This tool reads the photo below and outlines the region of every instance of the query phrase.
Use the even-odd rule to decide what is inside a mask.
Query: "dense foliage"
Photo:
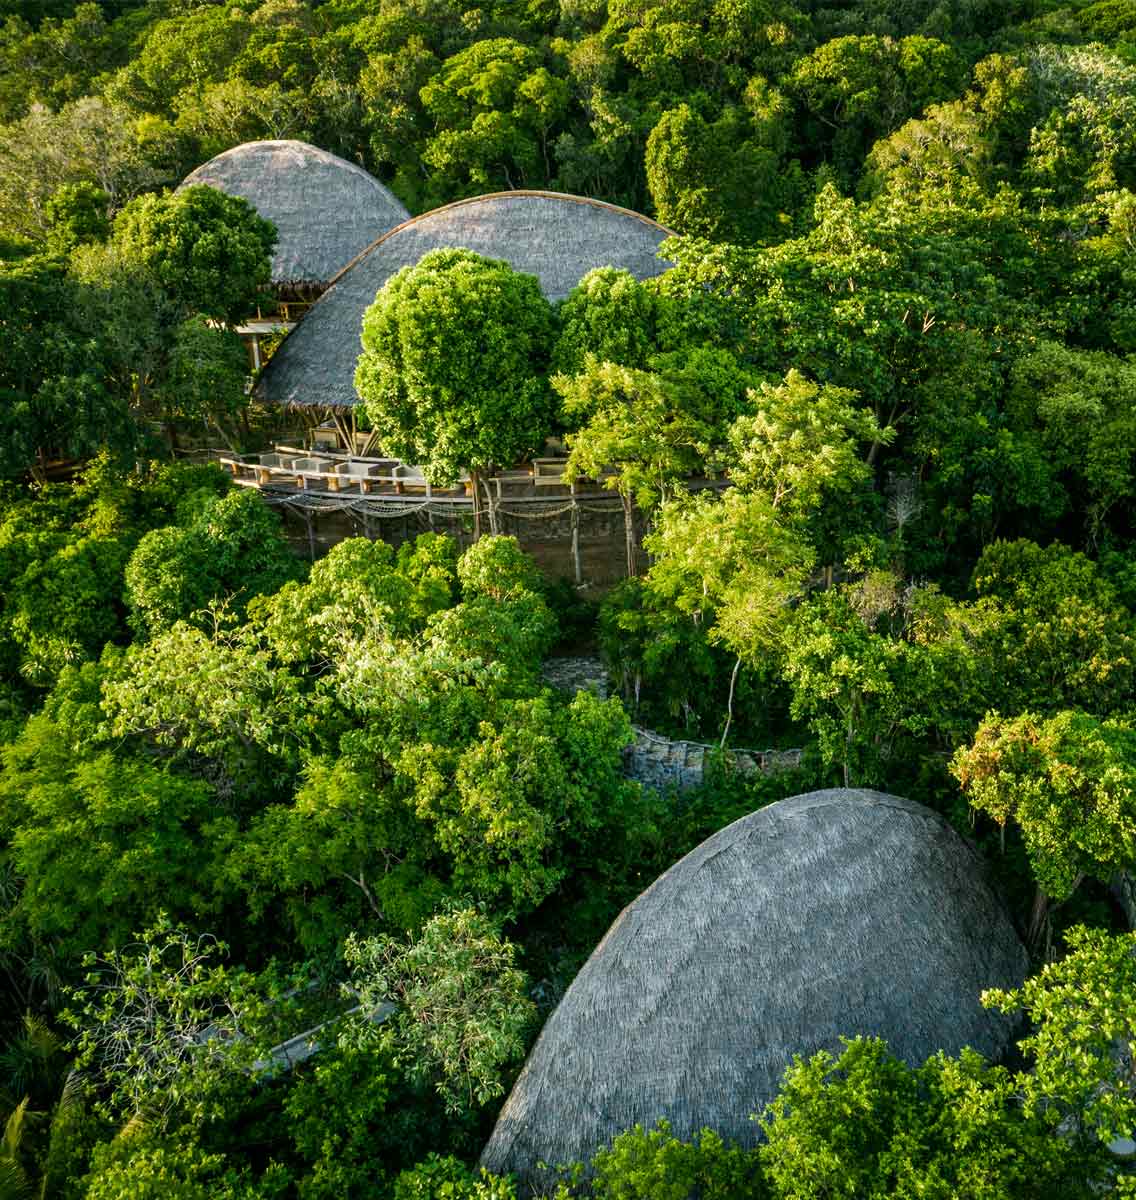
[[[1112,883],[1136,867],[1136,14],[1125,0],[530,0],[324,0],[0,0],[0,1109],[0,1192],[79,1198],[514,1200],[517,1187],[472,1165],[538,1026],[622,906],[700,840],[760,805],[820,785],[880,786],[945,812],[982,852],[1034,957],[1025,986],[984,1000],[1023,1019],[1018,1056],[995,1064],[967,1051],[906,1065],[863,1037],[791,1064],[749,1147],[637,1127],[549,1182],[550,1194],[617,1200],[866,1197],[1062,1200],[1136,1188],[1105,1142],[1136,1122],[1130,1062],[1136,1043],[1136,957]],[[259,450],[273,417],[256,409],[237,327],[263,300],[276,232],[246,204],[207,188],[168,191],[203,160],[246,139],[301,137],[373,170],[413,210],[517,186],[572,191],[649,212],[672,229],[669,272],[645,283],[612,266],[593,271],[553,307],[530,276],[457,248],[396,274],[367,312],[357,381],[378,443],[444,482],[485,476],[560,438],[569,479],[594,481],[622,500],[626,580],[589,601],[543,574],[513,538],[422,535],[399,546],[350,537],[310,565],[294,555],[277,514],[214,467],[174,459],[193,443]],[[712,753],[703,787],[679,798],[639,787],[622,770],[633,722],[721,744],[803,748],[799,770],[743,778]],[[552,652],[581,644],[604,655],[613,697],[548,688],[540,668]]]

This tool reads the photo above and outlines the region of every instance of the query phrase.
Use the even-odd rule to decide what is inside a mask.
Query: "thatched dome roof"
[[[413,219],[383,235],[350,265],[279,347],[262,376],[261,389],[267,400],[284,405],[323,405],[349,407],[359,402],[353,385],[363,314],[385,282],[402,267],[415,264],[429,251],[443,247],[463,248],[509,262],[515,269],[536,275],[549,300],[563,299],[589,270],[601,266],[623,267],[640,279],[660,274],[667,266],[656,258],[657,247],[671,233],[647,217],[612,205],[579,197],[545,192],[513,191],[456,202]]]
[[[940,1048],[952,1053],[968,1045],[992,1057],[1005,1050],[1014,1031],[1004,1018],[980,1007],[982,988],[1019,985],[1027,970],[1027,956],[970,846],[937,814],[913,802],[868,790],[833,789],[787,799],[744,817],[710,838],[665,873],[621,914],[567,991],[531,1053],[482,1155],[483,1166],[534,1180],[538,1160],[553,1165],[586,1160],[618,1132],[665,1117],[684,1139],[706,1125],[744,1144],[754,1144],[760,1132],[749,1116],[774,1098],[793,1055],[840,1049],[840,1035],[881,1035],[905,1061],[916,1065]]]
[[[384,185],[358,166],[305,142],[290,140],[246,142],[215,157],[192,172],[180,186],[207,184],[249,201],[262,216],[276,223],[278,240],[272,267],[272,282],[278,285],[326,285],[378,236],[407,219],[409,212]]]

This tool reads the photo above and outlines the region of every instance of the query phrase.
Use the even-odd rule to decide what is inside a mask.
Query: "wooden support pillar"
[[[310,560],[314,562],[315,556],[315,547],[314,524],[313,517],[311,511],[305,508],[303,514],[306,526],[308,538]]]
[[[353,412],[351,427],[346,423],[338,410],[330,407],[327,410],[335,426],[338,434],[346,446],[348,455],[354,455],[354,448],[352,430],[354,419]]]

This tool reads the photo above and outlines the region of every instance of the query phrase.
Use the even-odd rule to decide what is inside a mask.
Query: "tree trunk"
[[[474,533],[474,541],[479,540],[481,535],[480,485],[480,473],[471,469],[470,475],[473,503]]]
[[[576,587],[580,587],[583,583],[582,566],[579,531],[579,507],[575,495],[575,483],[572,487],[571,516],[571,549]]]
[[[1050,903],[1049,898],[1039,886],[1035,892],[1031,910],[1027,940],[1031,954],[1045,961],[1049,961],[1051,948],[1051,936]]]
[[[499,528],[495,503],[494,498],[489,479],[484,477],[481,482],[484,489],[489,519],[490,533],[495,536],[500,532]]]
[[[236,446],[233,439],[231,439],[219,420],[215,418],[211,418],[214,427],[229,451],[236,457],[240,457],[241,452]]]
[[[725,748],[732,721],[735,686],[742,660],[739,654],[736,659],[731,675],[728,698],[727,719],[720,743],[720,748]]]
[[[624,515],[627,572],[628,578],[634,578],[637,574],[636,546],[635,539],[632,503],[630,496],[621,495]]]
[[[854,732],[854,718],[855,708],[854,704],[849,707],[847,720],[845,752],[843,760],[843,776],[844,788],[851,787],[849,763]]]

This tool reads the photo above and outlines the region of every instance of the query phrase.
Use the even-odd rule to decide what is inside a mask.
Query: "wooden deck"
[[[330,499],[358,497],[376,501],[389,500],[403,505],[414,498],[473,507],[472,482],[464,474],[455,487],[437,487],[429,482],[421,467],[391,459],[371,458],[332,451],[304,450],[278,445],[273,452],[239,457],[219,455],[218,461],[231,473],[237,485],[268,490],[277,495],[308,495]],[[562,481],[566,459],[537,459],[521,468],[499,472],[482,480],[489,491],[481,502],[511,503],[546,502],[559,499],[610,498],[613,494],[598,481],[581,479],[570,485]]]
[[[329,499],[363,498],[404,504],[414,499],[473,507],[472,482],[465,474],[453,488],[431,485],[421,467],[388,458],[371,458],[339,451],[318,449],[304,450],[279,444],[273,452],[238,457],[219,455],[217,461],[229,471],[238,485],[271,491],[275,495],[307,495]],[[562,481],[567,458],[538,458],[520,467],[500,472],[482,479],[488,493],[482,496],[482,505],[541,503],[560,500],[614,499],[613,491],[603,485],[610,473],[598,480],[581,477],[571,484]],[[689,490],[723,490],[729,482],[694,476],[686,482]]]

